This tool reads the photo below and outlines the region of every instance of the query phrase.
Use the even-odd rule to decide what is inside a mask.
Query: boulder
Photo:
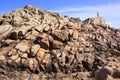
[[[63,45],[63,43],[59,41],[55,40],[54,40],[51,46],[52,49],[60,49]]]
[[[44,55],[49,52],[49,51],[42,48],[40,48],[37,54],[37,57],[42,58],[44,58]]]
[[[29,41],[24,40],[22,41],[15,46],[15,48],[23,52],[27,52],[30,48],[30,44]]]
[[[53,79],[58,80],[63,78],[63,80],[66,79],[77,80],[75,79],[86,80],[91,80],[95,78],[97,79],[95,80],[115,80],[120,79],[120,71],[119,67],[120,59],[120,30],[118,29],[112,28],[108,25],[106,24],[104,19],[102,17],[98,16],[94,18],[89,18],[83,21],[82,22],[79,18],[75,18],[66,16],[62,16],[55,12],[51,12],[44,10],[29,5],[25,7],[23,8],[25,9],[17,9],[10,13],[5,14],[2,16],[0,16],[0,74],[4,74],[4,69],[8,74],[8,78],[10,77],[10,79],[5,79],[6,80],[23,79],[28,79],[36,80],[41,79],[41,74],[46,75],[47,75],[47,79]],[[19,78],[23,76],[18,76],[18,72],[19,74],[24,71],[26,71],[29,76],[23,78]],[[36,79],[32,79],[35,74],[37,77]],[[20,72],[17,70],[20,69]]]
[[[105,21],[103,17],[98,17],[94,18],[89,18],[85,20],[84,21],[85,24],[91,24],[98,25],[105,24]]]
[[[38,65],[38,63],[36,59],[28,59],[28,66],[30,70],[35,71],[37,69]]]
[[[68,32],[64,30],[65,31],[57,30],[53,32],[52,32],[51,36],[56,40],[60,41],[64,41],[68,39]]]
[[[22,17],[18,16],[15,16],[13,19],[12,24],[15,26],[19,26],[23,21]]]
[[[8,37],[8,36],[12,30],[12,26],[10,25],[3,25],[1,26],[0,27],[0,35],[1,33],[0,37],[1,35],[0,40],[2,36],[4,38]]]
[[[31,28],[31,26],[27,26],[23,25],[22,26],[15,28],[10,34],[9,38],[12,39],[19,39],[17,38],[21,39],[25,37],[24,36]]]
[[[33,45],[30,49],[29,55],[34,57],[34,55],[35,57],[38,52],[40,48],[40,45]]]
[[[7,54],[11,49],[11,47],[2,47],[4,48],[0,48],[0,56]]]
[[[48,48],[49,50],[50,45],[49,47],[49,42],[48,37],[41,39],[40,43],[39,43],[41,48],[43,48],[47,50]]]
[[[73,28],[74,24],[73,22],[69,22],[65,25],[69,28]]]
[[[51,62],[50,61],[51,55],[48,53],[44,55],[42,62],[43,64],[47,64]]]
[[[36,38],[37,39],[33,42],[36,44],[39,44],[41,48],[43,48],[47,50],[48,48],[49,50],[49,38],[47,34],[40,34],[40,36]]]
[[[5,56],[3,55],[1,56],[0,57],[0,61],[2,61],[6,60]]]
[[[119,68],[120,64],[116,62],[109,62],[103,66],[96,74],[96,80],[115,80],[120,79],[120,66]]]

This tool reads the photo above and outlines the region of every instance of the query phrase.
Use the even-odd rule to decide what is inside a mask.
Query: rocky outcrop
[[[117,80],[118,79],[119,80],[120,78],[120,67],[119,69],[120,64],[116,62],[109,62],[103,66],[97,73],[96,76],[96,80]]]
[[[57,13],[53,12],[49,12],[29,5],[27,6],[26,6],[22,9],[17,9],[11,13],[5,14],[4,15],[0,17],[0,70],[0,74],[9,75],[14,75],[11,73],[17,71],[21,70],[21,72],[26,73],[26,78],[30,78],[27,76],[30,75],[32,79],[35,80],[42,80],[42,78],[45,78],[46,74],[50,74],[46,77],[48,78],[48,77],[52,79],[54,78],[58,80],[63,78],[65,79],[69,79],[69,78],[73,80],[77,79],[82,80],[89,80],[93,78],[96,78],[96,80],[107,80],[107,78],[115,79],[118,78],[119,80],[119,65],[117,68],[116,66],[120,61],[120,30],[118,29],[111,28],[108,24],[106,24],[104,19],[101,17],[91,18],[85,19],[87,20],[82,21],[78,18],[71,18],[67,16],[62,16]],[[114,62],[110,65],[114,65],[112,67],[108,64],[112,62]],[[35,74],[40,75],[41,73],[44,74],[40,76],[36,76]],[[103,76],[106,75],[107,77]],[[15,79],[18,79],[18,75],[17,78]],[[33,76],[31,76],[32,73]]]

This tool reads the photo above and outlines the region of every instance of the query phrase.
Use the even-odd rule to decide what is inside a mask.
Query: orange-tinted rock
[[[67,40],[68,36],[68,32],[64,30],[65,31],[57,30],[52,33],[52,37],[56,40],[60,41],[64,41]]]
[[[45,54],[49,52],[49,51],[42,48],[40,48],[37,54],[37,57],[42,58],[43,58]]]
[[[27,52],[25,51],[29,50],[30,46],[30,43],[28,41],[24,40],[22,41],[21,42],[17,44],[15,48],[23,52]]]

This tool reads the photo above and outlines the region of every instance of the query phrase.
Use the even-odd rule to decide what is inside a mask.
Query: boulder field
[[[94,18],[89,18],[83,21],[78,18],[76,18],[65,16],[61,16],[59,13],[46,11],[29,5],[28,5],[21,9],[17,9],[13,11],[10,13],[6,13],[1,16],[0,17],[0,79],[5,80],[120,80],[120,30],[118,29],[112,28],[110,25],[106,24],[104,18],[99,16]]]

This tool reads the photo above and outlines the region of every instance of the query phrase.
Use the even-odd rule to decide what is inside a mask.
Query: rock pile
[[[9,74],[9,72],[20,69],[23,71],[27,71],[33,74],[38,74],[41,72],[47,73],[56,75],[54,76],[56,78],[57,73],[58,74],[69,76],[68,78],[74,79],[85,80],[89,80],[93,78],[94,77],[96,77],[96,80],[107,80],[108,76],[109,77],[113,80],[115,78],[119,78],[120,72],[118,64],[115,64],[120,62],[120,30],[118,29],[111,28],[110,26],[106,24],[104,19],[101,17],[91,18],[85,19],[87,20],[82,21],[78,18],[71,18],[67,16],[62,16],[55,12],[49,12],[29,5],[24,7],[24,9],[17,9],[12,12],[13,13],[8,13],[1,16],[0,17],[0,73],[5,74]],[[109,65],[110,62],[110,67]]]
[[[98,72],[96,76],[96,79],[99,80],[119,80],[120,78],[120,63],[114,62],[110,62],[106,64],[98,71]]]

